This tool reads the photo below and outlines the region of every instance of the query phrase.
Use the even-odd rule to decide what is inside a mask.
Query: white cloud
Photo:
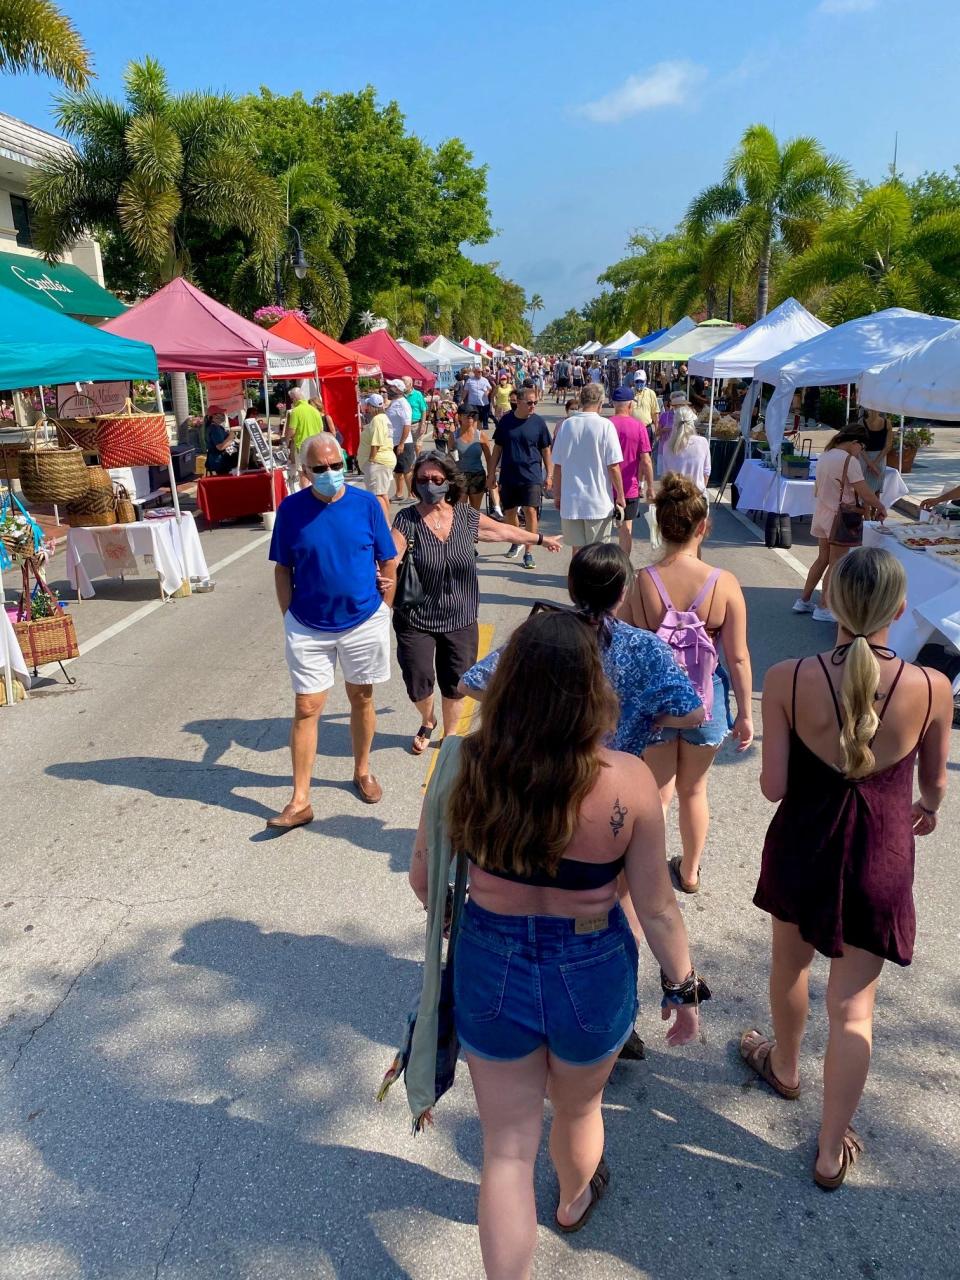
[[[824,14],[833,15],[849,14],[869,11],[876,7],[878,0],[820,0],[817,11]]]
[[[577,107],[576,112],[594,123],[616,123],[648,110],[664,107],[683,105],[706,76],[706,70],[688,60],[660,62],[643,74],[630,76],[618,87],[602,97]]]

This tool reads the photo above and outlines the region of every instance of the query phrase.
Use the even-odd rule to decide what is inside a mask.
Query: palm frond
[[[133,61],[126,66],[123,76],[129,107],[133,115],[163,115],[170,101],[170,96],[166,73],[161,64],[154,58],[147,56],[141,62]]]
[[[140,115],[133,118],[126,132],[126,147],[136,172],[149,184],[158,188],[176,185],[182,176],[184,163],[183,151],[176,133],[163,119],[152,115]]]
[[[93,73],[91,55],[73,24],[51,0],[4,0],[0,5],[0,70],[14,73],[31,71],[55,78],[72,90],[83,91]]]
[[[718,183],[707,188],[694,198],[687,211],[686,218],[694,235],[703,235],[715,221],[733,216],[743,207],[744,202],[742,194],[735,183]]]
[[[729,185],[740,187],[750,203],[770,203],[773,199],[780,181],[781,169],[781,158],[779,145],[773,131],[764,125],[756,124],[745,129],[738,146],[728,161],[726,180]]]
[[[131,118],[130,113],[123,103],[111,100],[96,92],[88,91],[81,94],[61,95],[55,98],[55,121],[61,132],[77,141],[81,147],[93,144],[105,147],[122,148],[125,134]]]
[[[155,268],[160,266],[170,251],[172,242],[171,229],[181,207],[180,195],[175,188],[158,189],[139,175],[131,174],[122,185],[118,201],[118,215],[121,228],[126,239],[146,264]]]

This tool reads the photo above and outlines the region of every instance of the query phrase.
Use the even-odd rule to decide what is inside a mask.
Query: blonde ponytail
[[[879,716],[876,709],[876,695],[880,679],[880,665],[867,640],[892,622],[906,595],[906,575],[901,563],[886,550],[875,548],[858,548],[850,553],[834,567],[829,586],[829,603],[841,626],[854,637],[846,654],[840,693],[842,713],[841,739],[842,768],[845,775],[852,778],[864,777],[874,769],[875,758],[870,745],[879,725]]]

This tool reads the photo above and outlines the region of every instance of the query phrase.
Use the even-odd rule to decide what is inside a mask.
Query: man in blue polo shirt
[[[267,827],[285,831],[313,821],[309,792],[317,748],[319,721],[338,661],[342,664],[351,712],[350,727],[354,753],[353,785],[362,800],[373,805],[382,798],[382,788],[370,771],[370,753],[376,725],[372,686],[390,679],[389,619],[395,584],[397,551],[379,501],[363,489],[345,484],[342,453],[333,435],[325,433],[308,438],[301,451],[302,472],[309,486],[285,499],[278,510],[269,556],[275,565],[275,585],[286,636],[285,652],[295,695],[295,712],[290,739],[293,767],[293,796],[280,814],[268,820]],[[381,594],[378,575],[388,583]]]

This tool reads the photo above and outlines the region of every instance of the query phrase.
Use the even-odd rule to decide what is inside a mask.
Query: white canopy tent
[[[397,341],[404,351],[424,367],[434,372],[438,371],[445,362],[449,367],[449,362],[443,361],[439,355],[427,349],[400,337]]]
[[[732,333],[739,332],[734,325],[725,321],[707,321],[671,338],[670,331],[655,341],[634,352],[630,358],[642,362],[670,362],[689,361],[693,356],[710,350],[728,339]]]
[[[577,350],[580,355],[591,355],[595,354],[601,350],[601,345],[597,340],[592,340]]]
[[[796,389],[811,386],[835,386],[857,382],[868,369],[899,359],[956,326],[956,320],[930,316],[901,308],[891,308],[846,322],[756,366],[753,385],[741,412],[741,421],[747,432],[754,397],[760,383],[772,384],[775,390],[766,409],[765,426],[772,453],[778,454],[783,438],[791,400]]]
[[[886,413],[948,421],[960,421],[960,324],[955,324],[949,329],[894,361],[866,370],[859,382],[859,400],[863,406]]]
[[[474,357],[462,347],[441,335],[434,339],[425,350],[443,361],[447,361],[453,370],[472,366],[475,361]]]
[[[620,348],[625,347],[631,347],[640,341],[640,337],[631,330],[633,329],[629,329],[612,343],[602,347],[598,344],[590,354],[598,353],[603,355],[615,357]]]
[[[756,365],[771,359],[828,330],[829,326],[814,316],[793,297],[787,299],[766,316],[745,329],[725,338],[719,345],[691,358],[687,368],[691,375],[714,379],[737,378],[752,378]]]

